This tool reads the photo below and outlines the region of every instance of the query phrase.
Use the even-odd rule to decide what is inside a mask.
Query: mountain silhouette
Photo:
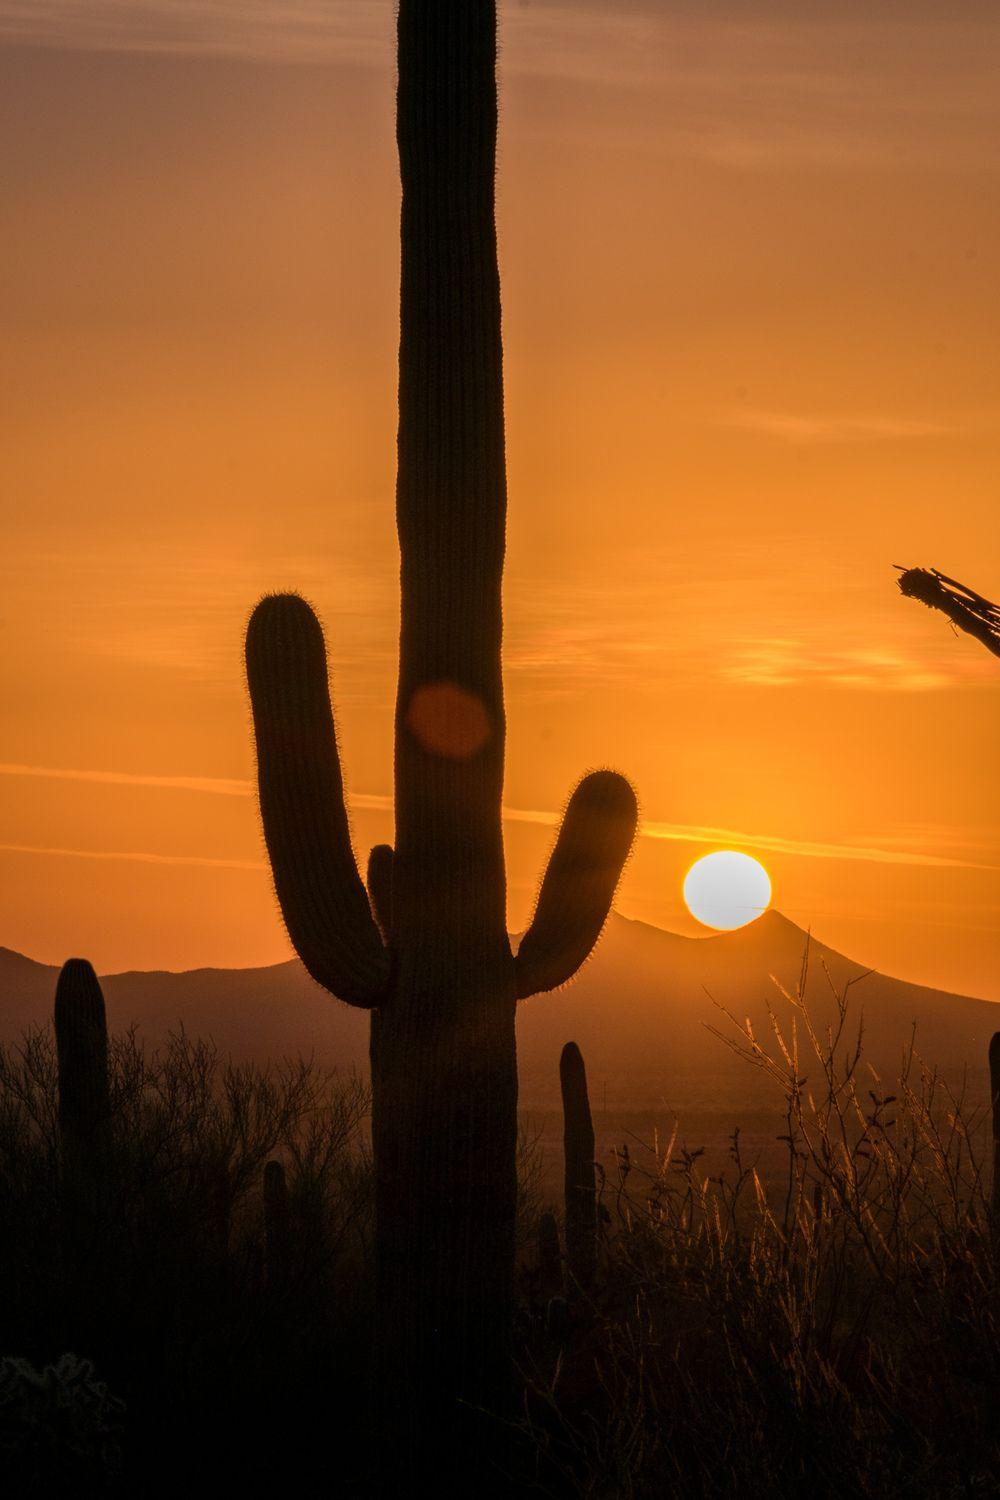
[[[576,1040],[586,1060],[593,1100],[622,1110],[728,1110],[759,1103],[772,1086],[725,1045],[711,1028],[736,1036],[723,1007],[741,1021],[748,1016],[759,1038],[770,1039],[769,1005],[786,1031],[794,1014],[777,985],[795,990],[808,946],[807,1000],[815,1022],[822,1028],[834,1015],[833,991],[851,982],[851,1016],[864,1018],[865,1058],[890,1079],[916,1026],[916,1053],[955,1083],[967,1072],[971,1097],[987,1098],[987,1048],[991,1034],[1000,1027],[1000,1004],[915,985],[870,971],[815,939],[774,910],[745,928],[704,938],[684,937],[614,913],[595,955],[574,983],[547,1001],[525,1000],[518,1008],[518,1040],[521,1104],[546,1111],[558,1102],[558,1059],[565,1040]],[[112,1032],[136,1025],[146,1043],[156,1045],[181,1026],[192,1036],[208,1036],[235,1060],[265,1062],[302,1054],[339,1069],[367,1069],[368,1019],[363,1012],[337,1004],[308,977],[298,960],[264,968],[122,973],[102,977]],[[0,948],[0,1039],[8,1041],[51,1018],[57,969]],[[801,1071],[808,1076],[812,1059],[806,1053]]]

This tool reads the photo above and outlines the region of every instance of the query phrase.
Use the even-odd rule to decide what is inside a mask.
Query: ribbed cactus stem
[[[204,1177],[204,1224],[205,1246],[211,1260],[218,1266],[223,1266],[229,1257],[233,1198],[233,1190],[227,1162],[221,1158],[207,1162]]]
[[[596,1269],[596,1243],[597,1221],[595,1163],[595,1138],[590,1108],[584,1061],[577,1045],[571,1041],[564,1046],[560,1060],[560,1075],[564,1120],[566,1258],[571,1288],[586,1289],[591,1285]]]
[[[1000,1232],[1000,1031],[992,1036],[989,1048],[989,1062],[992,1111],[993,1165],[991,1203],[994,1224]]]
[[[547,1303],[552,1297],[560,1294],[562,1290],[562,1274],[561,1253],[557,1221],[553,1213],[546,1211],[540,1216],[537,1234],[539,1289],[542,1299]]]
[[[500,299],[494,202],[497,124],[495,0],[399,0],[397,130],[402,193],[397,518],[401,560],[400,659],[396,711],[394,848],[373,849],[364,888],[352,850],[320,625],[297,595],[265,598],[251,616],[246,662],[257,744],[261,812],[275,886],[291,939],[308,971],[340,999],[372,1009],[372,1133],[375,1159],[378,1406],[386,1425],[384,1493],[410,1493],[414,1487],[482,1493],[482,1455],[502,1424],[483,1425],[476,1413],[501,1411],[509,1397],[516,1206],[517,1087],[514,1020],[517,998],[565,983],[589,952],[604,923],[635,828],[635,798],[626,781],[607,771],[585,778],[570,801],[530,927],[515,962],[508,935],[501,813],[505,742],[501,657],[506,488]]]
[[[292,1239],[290,1202],[284,1167],[278,1159],[267,1161],[263,1177],[263,1191],[265,1258],[265,1280],[269,1291],[279,1292],[285,1289],[289,1281]]]
[[[93,1163],[105,1147],[111,1111],[108,1064],[108,1039],[104,998],[99,981],[90,963],[82,959],[71,959],[62,967],[57,984],[54,1009],[58,1072],[58,1117],[65,1161],[75,1166],[88,1159]]]

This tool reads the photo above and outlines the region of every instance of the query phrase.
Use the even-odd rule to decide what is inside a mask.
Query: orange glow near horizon
[[[510,493],[506,588],[507,836],[511,929],[523,927],[559,811],[584,770],[612,764],[638,787],[645,824],[617,901],[624,914],[693,934],[681,893],[684,871],[707,848],[731,847],[767,861],[783,913],[856,960],[915,981],[1000,999],[1000,680],[994,658],[897,593],[893,563],[935,565],[995,598],[1000,590],[1000,475],[999,98],[989,61],[1000,39],[996,7],[867,4],[734,6],[508,0],[503,9],[499,202]],[[0,628],[0,943],[51,963],[81,952],[103,969],[266,964],[289,956],[258,832],[241,644],[248,612],[263,591],[296,588],[314,602],[325,625],[358,855],[392,836],[392,737],[398,616],[398,559],[393,516],[398,267],[391,5],[295,8],[221,3],[177,16],[150,0],[124,8],[93,0],[86,28],[53,0],[25,8],[0,1],[0,165],[4,177]]]

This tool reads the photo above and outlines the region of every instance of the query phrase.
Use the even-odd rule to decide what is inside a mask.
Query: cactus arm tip
[[[388,975],[388,960],[353,853],[329,690],[325,644],[320,623],[306,601],[294,593],[263,597],[251,615],[246,635],[246,664],[257,751],[258,784],[265,839],[279,902],[292,943],[311,976],[342,1001],[367,1009],[379,1003]]]
[[[626,778],[612,771],[597,771],[583,778],[570,799],[541,887],[533,919],[522,940],[515,960],[518,999],[557,988],[571,979],[592,950],[607,919],[622,870],[634,840],[638,814],[635,792]]]

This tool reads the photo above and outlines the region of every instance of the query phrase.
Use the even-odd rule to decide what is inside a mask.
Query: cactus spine
[[[73,1172],[94,1166],[105,1147],[110,1111],[107,1026],[104,997],[96,974],[88,961],[72,958],[62,967],[57,984],[54,1011],[58,1072],[58,1117],[65,1169]]]
[[[509,1381],[516,1190],[515,1000],[568,981],[600,933],[633,837],[637,807],[629,784],[609,771],[585,777],[571,798],[529,930],[515,958],[508,940],[501,815],[505,728],[501,670],[501,596],[506,509],[500,304],[494,209],[497,113],[495,0],[399,0],[397,130],[402,189],[397,522],[401,552],[401,633],[395,745],[395,848],[373,851],[367,895],[351,847],[320,625],[302,598],[267,597],[255,608],[247,634],[247,663],[257,749],[260,804],[275,885],[290,936],[309,973],[341,1000],[372,1011],[373,1134],[377,1201],[376,1261],[381,1412],[392,1427],[401,1488],[412,1484],[433,1433],[448,1431],[451,1449],[471,1451],[480,1441],[456,1429],[504,1403]]]
[[[586,1290],[592,1284],[596,1268],[596,1242],[597,1220],[595,1173],[595,1142],[584,1061],[577,1045],[571,1041],[564,1046],[560,1060],[560,1078],[564,1118],[565,1218],[566,1258],[571,1290]]]

